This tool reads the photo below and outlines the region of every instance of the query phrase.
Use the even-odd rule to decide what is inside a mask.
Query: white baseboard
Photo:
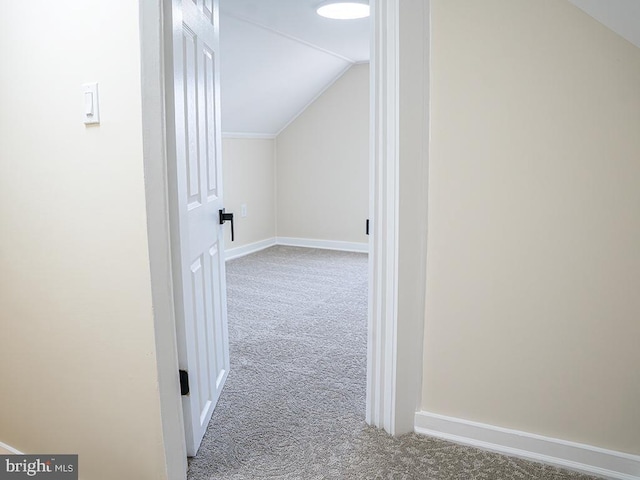
[[[227,261],[257,252],[275,245],[293,246],[300,247],[334,250],[355,252],[368,253],[368,243],[348,242],[284,237],[279,237],[275,238],[270,238],[238,247],[225,249],[225,261]]]
[[[287,237],[277,237],[276,242],[279,245],[302,247],[335,250],[368,253],[369,249],[368,243],[349,242],[326,240],[311,239]]]
[[[4,451],[2,450],[9,452],[9,454],[23,455],[23,453],[12,447],[2,442],[0,442],[0,451]]]
[[[592,446],[489,425],[422,411],[415,414],[415,433],[437,437],[459,443],[552,465],[616,480],[640,480],[640,456],[608,450]]]
[[[276,239],[272,237],[267,239],[256,242],[239,247],[231,248],[225,250],[225,261],[237,258],[254,253],[272,246],[276,244]]]

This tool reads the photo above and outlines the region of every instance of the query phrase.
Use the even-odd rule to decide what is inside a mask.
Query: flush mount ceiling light
[[[318,15],[326,18],[343,20],[364,18],[370,16],[370,8],[368,4],[359,2],[333,2],[329,3],[326,3],[317,8]]]

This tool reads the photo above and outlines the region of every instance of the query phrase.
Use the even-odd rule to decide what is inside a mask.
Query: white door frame
[[[428,69],[430,0],[371,0],[374,25],[372,34],[370,208],[373,228],[370,240],[370,270],[366,421],[395,435],[413,430],[414,414],[420,402],[426,266],[426,204],[428,180]],[[166,133],[165,58],[170,59],[171,51],[163,46],[171,39],[171,29],[165,30],[163,23],[165,9],[171,9],[171,0],[140,0],[140,7],[143,146],[151,281],[158,370],[158,383],[167,474],[172,480],[186,478],[186,452],[179,383],[171,263],[167,164],[172,140]],[[416,76],[415,60],[422,63],[417,69],[421,74]],[[403,83],[404,77],[418,80]]]
[[[163,444],[165,455],[167,479],[186,479],[187,457],[181,395],[178,373],[178,361],[173,284],[169,214],[168,165],[168,151],[176,150],[166,143],[176,141],[171,135],[166,136],[165,58],[170,60],[172,53],[170,48],[165,53],[164,44],[170,45],[173,28],[164,25],[164,18],[171,18],[171,0],[139,0],[140,22],[142,110],[144,167],[150,269],[156,350],[155,354],[158,367],[158,387],[161,411]]]
[[[369,308],[366,415],[367,422],[395,435],[413,431],[415,413],[420,407],[422,390],[423,340],[426,287],[426,265],[430,89],[430,30],[431,0],[372,0],[371,111],[370,209],[373,219],[373,235],[370,242]]]

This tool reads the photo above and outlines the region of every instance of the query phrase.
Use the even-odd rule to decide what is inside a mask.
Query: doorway
[[[367,361],[367,422],[396,434],[412,426],[422,369],[421,360],[422,337],[424,277],[416,271],[423,270],[426,248],[426,200],[412,220],[403,223],[398,221],[399,192],[420,199],[427,193],[425,167],[428,163],[428,117],[428,97],[429,3],[417,0],[403,0],[402,7],[398,0],[373,0],[373,39],[372,74],[375,86],[372,90],[371,161],[371,216],[373,233],[370,269],[368,346]],[[150,260],[159,382],[167,467],[170,478],[183,478],[186,470],[186,454],[180,404],[172,295],[167,186],[167,144],[164,120],[168,108],[163,80],[163,65],[170,59],[164,48],[167,33],[161,24],[170,1],[141,2],[141,23],[144,148]],[[423,68],[415,85],[407,86],[400,95],[397,75],[402,75],[398,52],[403,42],[417,46],[406,55],[407,66],[417,59]],[[417,92],[420,101],[414,101],[410,120],[415,127],[400,138],[398,109],[402,98],[415,96]],[[413,183],[398,175],[399,147],[410,149],[415,154],[407,155],[402,174],[415,178]],[[398,288],[404,281],[413,288],[399,297]],[[407,235],[414,227],[419,234],[411,238]],[[400,322],[397,310],[406,306]],[[410,259],[399,269],[404,256]],[[400,18],[404,18],[403,31],[400,30]],[[404,249],[403,239],[411,240]],[[399,343],[403,354],[398,355]]]
[[[189,463],[191,471],[209,468],[208,475],[224,478],[228,443],[238,448],[251,442],[255,449],[252,466],[230,467],[250,469],[270,462],[270,443],[288,445],[284,433],[298,440],[289,445],[302,450],[310,434],[305,427],[320,425],[337,415],[363,427],[365,414],[367,294],[367,255],[311,250],[307,247],[368,251],[366,228],[369,192],[369,67],[369,25],[368,19],[348,22],[322,20],[315,12],[313,1],[294,2],[300,16],[279,9],[284,2],[263,2],[255,10],[255,2],[220,0],[221,87],[225,208],[236,213],[234,243],[227,230],[226,253],[237,259],[227,264],[229,331],[232,372],[200,451]],[[344,44],[361,42],[360,52],[351,46],[360,63],[327,49],[325,37],[335,40],[332,28],[348,26],[356,31],[343,30]],[[280,452],[281,461],[293,464],[301,457],[289,448]],[[310,424],[295,421],[314,409],[317,413]],[[268,242],[279,245],[253,254]],[[352,292],[348,309],[343,293]],[[329,441],[322,452],[335,450]],[[251,255],[237,260],[238,252]],[[295,37],[312,31],[311,37]],[[325,439],[333,438],[328,427]],[[285,26],[276,22],[287,17]],[[267,443],[257,445],[258,437]]]

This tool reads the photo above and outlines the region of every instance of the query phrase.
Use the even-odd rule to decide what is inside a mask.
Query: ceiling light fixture
[[[343,20],[364,18],[370,16],[370,8],[368,4],[359,2],[332,2],[321,5],[317,10],[318,15],[326,18]]]

